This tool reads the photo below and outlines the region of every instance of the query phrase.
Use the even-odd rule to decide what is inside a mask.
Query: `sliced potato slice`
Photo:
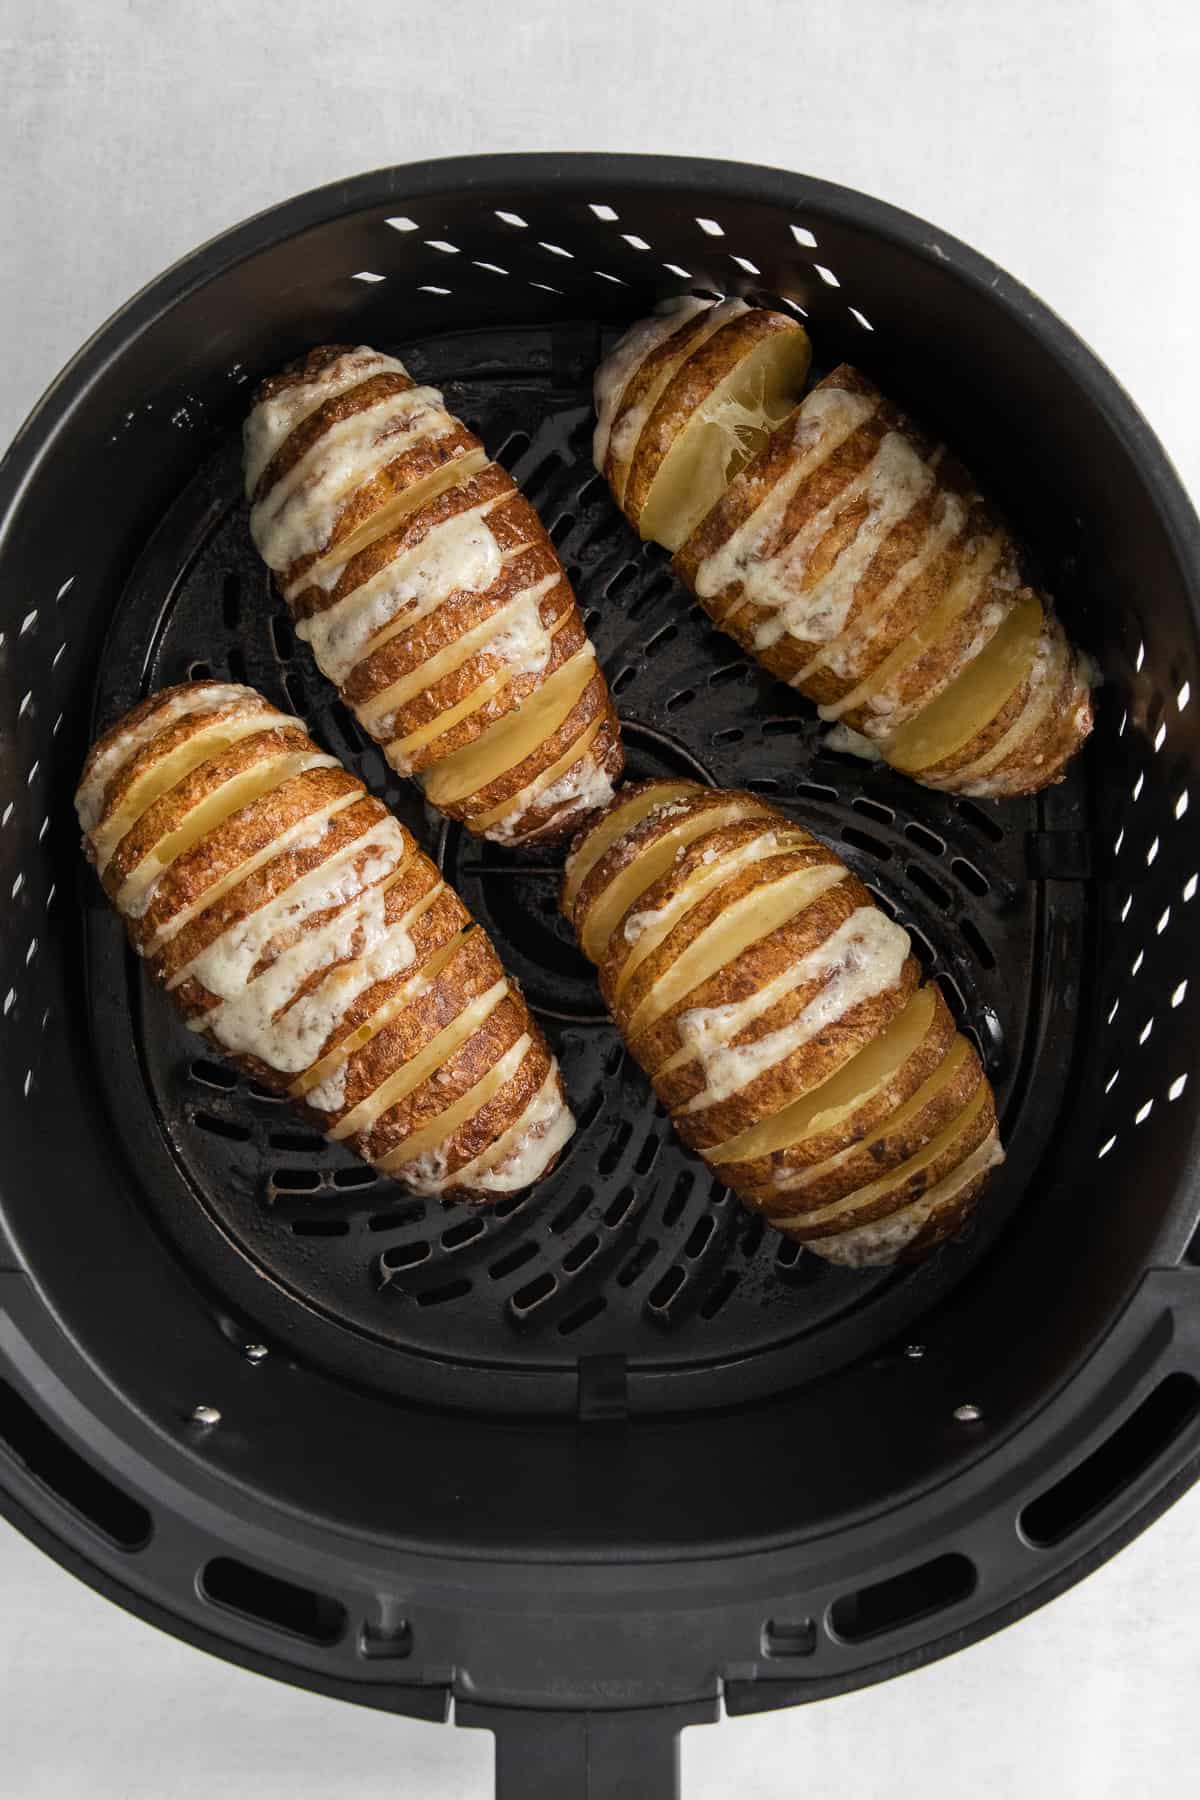
[[[784,1149],[801,1153],[805,1138],[822,1136],[836,1129],[892,1078],[924,1038],[933,1020],[935,1000],[934,989],[926,987],[915,994],[901,1014],[884,1031],[820,1085],[733,1139],[705,1151],[707,1160],[717,1163],[748,1162]]]
[[[392,1075],[342,1117],[327,1135],[335,1142],[367,1130],[390,1108],[408,1095],[446,1062],[487,1019],[510,993],[508,979],[501,979],[473,999],[418,1054],[402,1064]]]
[[[678,852],[696,839],[729,824],[766,813],[766,809],[744,800],[736,800],[726,807],[707,808],[682,819],[679,824],[658,838],[619,873],[589,906],[582,921],[580,937],[585,954],[596,964],[604,959],[613,930],[635,901],[671,866]]]
[[[459,1126],[471,1118],[494,1097],[503,1086],[515,1076],[531,1045],[529,1034],[522,1034],[479,1080],[450,1105],[391,1149],[373,1164],[379,1172],[387,1174],[399,1170],[405,1164],[443,1144]]]
[[[626,1033],[631,1041],[692,990],[753,943],[766,936],[813,901],[846,872],[839,863],[823,863],[799,869],[766,886],[755,887],[739,901],[729,905],[713,923],[695,937],[667,969],[635,1009],[626,1024]]]
[[[440,809],[464,799],[496,781],[527,758],[559,729],[596,673],[595,654],[589,641],[545,682],[523,707],[506,715],[463,749],[452,754],[421,777],[426,797]]]
[[[687,540],[742,467],[762,448],[768,437],[798,403],[812,354],[806,332],[796,330],[779,332],[758,341],[732,371],[717,384],[684,425],[657,470],[636,523],[642,539],[654,539],[674,552]]]
[[[614,843],[654,810],[691,792],[695,784],[681,781],[646,784],[645,788],[627,790],[568,857],[561,895],[561,909],[572,922],[575,898],[588,875]]]
[[[1043,627],[1043,610],[1037,595],[1025,589],[985,648],[944,692],[883,745],[887,762],[907,773],[917,773],[949,757],[984,729],[1008,702],[1028,675]]]
[[[991,1089],[984,1081],[956,1117],[915,1156],[871,1183],[821,1208],[776,1216],[771,1222],[786,1234],[803,1237],[830,1234],[885,1215],[896,1206],[905,1205],[953,1169],[975,1146],[970,1137],[984,1110],[992,1107]]]

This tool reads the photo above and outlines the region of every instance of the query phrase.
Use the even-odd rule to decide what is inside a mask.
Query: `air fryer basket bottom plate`
[[[217,452],[165,516],[120,605],[97,682],[98,718],[106,723],[153,688],[207,674],[250,682],[299,716],[418,832],[522,984],[559,1057],[580,1128],[556,1173],[532,1191],[486,1211],[416,1198],[299,1125],[284,1104],[217,1062],[147,985],[99,893],[85,888],[91,951],[106,973],[91,985],[97,1062],[135,1165],[162,1170],[144,1192],[222,1291],[244,1257],[269,1278],[261,1330],[290,1296],[346,1326],[342,1369],[420,1396],[429,1362],[453,1366],[456,1404],[561,1411],[578,1406],[580,1359],[620,1357],[635,1410],[727,1404],[814,1377],[892,1339],[979,1262],[1021,1196],[1058,1111],[1072,1051],[1070,1032],[1047,1032],[1052,1001],[1077,1020],[1083,956],[1052,972],[1038,947],[1050,937],[1085,943],[1084,885],[1028,876],[1030,843],[1085,818],[1086,760],[1043,798],[982,805],[925,791],[887,770],[823,751],[814,709],[752,664],[703,617],[655,547],[639,547],[591,466],[587,372],[568,387],[552,329],[428,337],[397,348],[416,377],[445,387],[449,403],[506,463],[540,512],[562,554],[622,714],[631,776],[681,775],[762,792],[833,843],[903,924],[981,1050],[998,1091],[1010,1160],[965,1237],[919,1270],[855,1272],[833,1268],[763,1227],[681,1144],[604,1014],[595,980],[556,907],[562,855],[506,853],[422,812],[416,787],[395,777],[297,641],[248,538],[236,441]],[[580,362],[581,324],[572,323],[568,345]]]

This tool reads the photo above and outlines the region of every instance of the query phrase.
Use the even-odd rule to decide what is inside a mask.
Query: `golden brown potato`
[[[768,1222],[832,1260],[865,1265],[920,1253],[957,1229],[1001,1154],[991,1089],[973,1047],[958,1034],[936,983],[924,984],[905,931],[887,917],[829,848],[753,794],[715,791],[684,782],[648,782],[626,790],[575,840],[566,868],[560,903],[598,972],[608,1008],[685,1141]]]
[[[929,785],[982,796],[1034,792],[1057,780],[1092,728],[1089,664],[1068,644],[1048,597],[1025,584],[1017,544],[945,448],[928,440],[859,373],[844,364],[799,399],[808,356],[797,322],[779,314],[693,302],[634,327],[597,373],[596,461],[631,523],[675,552],[675,567],[717,624],[771,671],[819,704],[833,747],[884,760]]]
[[[482,836],[523,846],[560,839],[609,799],[622,766],[619,726],[561,563],[542,524],[501,467],[489,461],[479,441],[445,409],[439,391],[415,384],[399,362],[369,349],[328,346],[263,384],[245,428],[245,470],[253,536],[320,667],[399,773],[417,776],[432,803]]]
[[[255,1079],[297,1101],[309,1122],[420,1193],[485,1201],[528,1186],[553,1166],[573,1128],[555,1061],[488,939],[407,831],[292,720],[248,688],[210,681],[190,683],[151,696],[97,742],[87,760],[76,797],[86,850],[154,977],[172,993],[189,1027]]]

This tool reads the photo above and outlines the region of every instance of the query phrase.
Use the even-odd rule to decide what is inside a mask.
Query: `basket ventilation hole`
[[[1139,799],[1144,787],[1145,777],[1144,772],[1138,775],[1133,785],[1131,792],[1132,799],[1136,803]]]
[[[1106,1083],[1104,1089],[1105,1094],[1110,1092],[1116,1084],[1120,1075],[1119,1065],[1113,1072]]]
[[[574,253],[562,246],[551,242],[538,240],[538,247],[554,255],[564,258],[573,259]]]
[[[1185,902],[1190,902],[1195,895],[1200,878],[1197,874],[1193,873],[1186,882],[1182,891],[1182,897]]]
[[[364,270],[355,273],[351,278],[361,282],[370,283],[376,283],[384,281],[387,278],[381,274],[370,271]]]
[[[609,205],[600,203],[591,203],[589,209],[596,218],[604,222],[615,222],[620,215]]]
[[[694,278],[690,272],[679,265],[674,263],[667,262],[663,265],[666,270],[681,279],[690,281]]]
[[[702,217],[697,217],[696,222],[705,234],[712,237],[724,237],[723,227],[714,219]]]
[[[1140,1107],[1135,1115],[1134,1123],[1139,1125],[1145,1121],[1149,1116],[1153,1107],[1153,1099],[1147,1101]]]
[[[1146,649],[1144,640],[1140,640],[1138,646],[1135,659],[1135,671],[1140,672],[1145,664]]]
[[[1166,929],[1169,923],[1171,915],[1171,910],[1169,905],[1162,913],[1156,923],[1156,934],[1161,935]]]
[[[417,222],[410,218],[401,216],[388,218],[386,222],[392,229],[404,233],[415,231],[419,229]]]
[[[1154,1023],[1154,1018],[1152,1014],[1145,1022],[1139,1035],[1138,1040],[1139,1044],[1145,1044],[1151,1035]]]
[[[1130,972],[1132,976],[1136,976],[1143,965],[1145,956],[1144,950],[1139,950],[1131,966]]]
[[[1167,1376],[1120,1426],[1091,1454],[1021,1511],[1018,1524],[1025,1538],[1038,1549],[1061,1543],[1111,1502],[1162,1455],[1200,1415],[1200,1384],[1179,1370]]]
[[[1165,721],[1159,725],[1154,738],[1153,743],[1154,750],[1157,752],[1161,750],[1166,740],[1167,732]]]
[[[444,287],[432,284],[421,284],[417,291],[439,296],[447,296],[453,291]]]
[[[833,1632],[846,1642],[858,1643],[898,1630],[964,1601],[975,1589],[977,1578],[974,1564],[961,1553],[948,1553],[892,1577],[838,1598],[829,1609],[829,1623]]]
[[[284,1633],[321,1645],[333,1645],[344,1635],[349,1617],[344,1606],[333,1598],[278,1577],[229,1557],[214,1558],[200,1571],[199,1590],[211,1604]]]
[[[824,265],[814,264],[813,266],[820,279],[827,285],[833,287],[840,287],[840,281],[831,269]]]
[[[522,229],[527,228],[527,223],[520,215],[500,209],[496,209],[495,216],[509,226]]]
[[[549,284],[536,281],[531,281],[527,284],[533,288],[561,295],[563,291]]]
[[[1116,1134],[1111,1136],[1102,1144],[1097,1153],[1097,1160],[1102,1160],[1115,1147],[1117,1140]]]
[[[621,278],[601,269],[595,269],[593,272],[602,279],[620,285],[628,285]]]
[[[498,275],[506,276],[510,273],[506,268],[487,261],[474,261],[473,266]]]
[[[874,327],[862,312],[851,305],[848,310],[857,323],[864,329],[868,331],[873,331]]]
[[[1189,803],[1189,796],[1188,791],[1185,787],[1181,792],[1175,804],[1174,813],[1176,820],[1181,820],[1187,812]]]
[[[749,259],[739,255],[731,254],[731,260],[740,268],[750,274],[758,275],[762,272],[759,267]]]
[[[817,1641],[817,1629],[815,1620],[809,1616],[798,1620],[786,1621],[767,1620],[763,1625],[761,1637],[763,1656],[770,1659],[783,1659],[809,1656],[815,1652]]]
[[[807,248],[817,248],[817,240],[812,232],[808,228],[794,224],[789,228],[797,244]]]
[[[1114,856],[1119,855],[1125,839],[1125,830],[1123,826],[1118,833],[1113,845],[1113,852]]]
[[[643,238],[636,234],[625,233],[621,235],[625,243],[635,250],[644,252],[651,250],[651,245]]]
[[[1177,692],[1176,699],[1177,710],[1182,713],[1190,703],[1190,683],[1185,680]]]
[[[426,245],[444,254],[453,255],[459,254],[459,247],[444,240],[425,240]]]
[[[1123,904],[1120,914],[1120,922],[1124,924],[1127,920],[1131,911],[1133,903],[1133,897],[1131,892],[1127,897]]]
[[[130,1553],[146,1547],[152,1535],[152,1518],[146,1508],[125,1493],[68,1445],[41,1417],[13,1387],[0,1380],[0,1445],[60,1502],[107,1539]]]
[[[1188,981],[1184,978],[1172,992],[1170,1004],[1172,1008],[1176,1008],[1182,1004],[1186,996],[1188,988]]]
[[[1188,1077],[1186,1073],[1175,1078],[1168,1089],[1167,1097],[1170,1102],[1174,1102],[1180,1098],[1187,1085]]]
[[[1160,839],[1156,836],[1152,841],[1146,853],[1146,863],[1148,867],[1153,865],[1158,853],[1160,846]]]

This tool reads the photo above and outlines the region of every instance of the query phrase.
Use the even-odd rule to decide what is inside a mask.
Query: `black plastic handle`
[[[716,1701],[636,1710],[575,1712],[496,1709],[459,1703],[455,1713],[458,1724],[493,1730],[496,1738],[495,1800],[680,1800],[679,1733],[687,1725],[713,1722],[719,1715]]]

